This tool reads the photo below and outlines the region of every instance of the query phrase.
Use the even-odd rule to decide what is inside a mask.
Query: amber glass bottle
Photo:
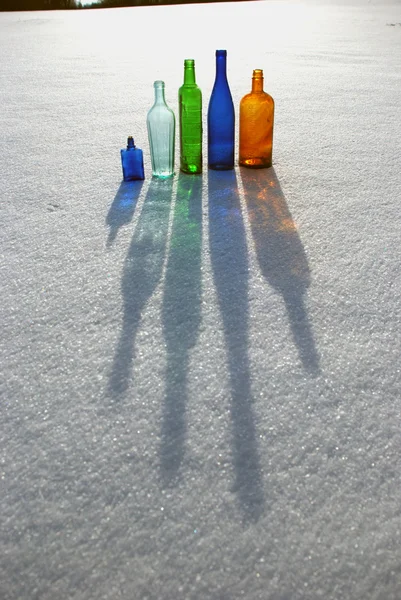
[[[260,68],[253,71],[252,84],[252,91],[243,97],[240,103],[239,146],[239,165],[252,168],[266,168],[272,165],[273,132],[274,116],[274,101],[272,97],[263,90],[263,72]]]

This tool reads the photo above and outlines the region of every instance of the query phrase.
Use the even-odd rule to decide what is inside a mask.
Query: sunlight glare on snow
[[[254,46],[260,49],[261,39],[265,39],[265,47],[271,52],[277,48],[297,43],[307,33],[310,21],[310,7],[296,3],[290,5],[277,2],[240,2],[230,5],[231,21],[227,23],[226,3],[217,3],[194,5],[133,7],[85,11],[92,30],[88,52],[98,51],[110,58],[119,53],[122,45],[126,45],[131,58],[139,59],[137,52],[153,55],[160,60],[163,54],[172,58],[178,53],[180,57],[185,52],[203,54],[209,49],[225,48],[233,54],[245,56],[252,52]],[[180,21],[176,21],[174,26],[166,27],[167,10],[170,17],[172,9],[180,9]],[[204,35],[195,35],[192,27],[183,26],[187,10],[189,19],[197,22]],[[198,19],[193,15],[197,9],[202,17]],[[166,52],[161,53],[161,48],[165,48]]]

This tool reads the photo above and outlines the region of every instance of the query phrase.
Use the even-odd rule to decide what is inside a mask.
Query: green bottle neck
[[[189,59],[184,61],[184,85],[196,85],[195,70],[195,61],[193,60],[189,60]]]

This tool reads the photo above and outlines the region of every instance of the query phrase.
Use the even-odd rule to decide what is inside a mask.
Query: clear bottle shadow
[[[152,179],[150,183],[124,264],[121,285],[123,304],[123,316],[121,330],[114,357],[108,384],[108,395],[115,399],[124,395],[129,387],[135,350],[135,339],[140,323],[143,309],[153,294],[161,279],[166,251],[173,179],[163,180]]]
[[[191,348],[196,345],[201,319],[202,284],[201,280],[202,240],[202,177],[180,173],[178,178],[176,198],[171,232],[169,254],[165,275],[162,311],[163,334],[166,342],[167,360],[165,379],[165,397],[162,416],[160,454],[161,477],[164,485],[171,485],[177,479],[184,454],[187,429],[186,410],[188,398],[187,380]]]
[[[135,210],[143,185],[143,180],[141,180],[128,182],[122,181],[115,197],[111,205],[106,218],[106,224],[109,229],[109,233],[107,241],[107,247],[110,247],[114,242],[121,227],[130,223],[133,217]]]
[[[248,301],[249,269],[246,235],[235,171],[208,171],[209,206],[209,238],[212,269],[223,326],[229,371],[231,398],[230,408],[232,425],[233,463],[235,475],[235,483],[232,490],[236,492],[243,513],[247,519],[255,521],[259,518],[263,510],[264,498],[256,428],[252,405],[250,364],[248,351],[249,307]]]
[[[294,221],[289,210],[274,169],[252,170],[241,167],[240,171],[250,225],[260,269],[266,281],[282,295],[286,308],[293,337],[300,359],[305,370],[314,376],[320,374],[319,359],[310,322],[304,300],[304,296],[310,284],[310,271],[306,255]]]

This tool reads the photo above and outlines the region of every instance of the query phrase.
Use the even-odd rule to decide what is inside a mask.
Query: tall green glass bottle
[[[187,58],[184,62],[184,83],[179,89],[178,99],[179,103],[180,145],[180,169],[185,173],[194,174],[198,174],[202,172],[202,96],[200,88],[197,86],[195,76],[195,61]]]

